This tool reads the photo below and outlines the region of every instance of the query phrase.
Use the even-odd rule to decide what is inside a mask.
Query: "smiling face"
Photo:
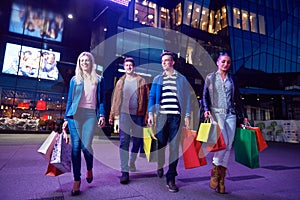
[[[164,71],[170,71],[174,69],[173,66],[175,62],[174,61],[171,55],[163,55],[161,59],[162,66]]]
[[[231,58],[227,55],[220,55],[217,61],[218,70],[223,72],[227,72],[229,69],[231,65]]]
[[[80,65],[81,70],[85,73],[90,73],[91,71],[91,62],[90,58],[86,55],[84,55],[79,59]]]
[[[131,61],[128,61],[124,62],[124,67],[126,74],[131,75],[134,73],[134,65]]]

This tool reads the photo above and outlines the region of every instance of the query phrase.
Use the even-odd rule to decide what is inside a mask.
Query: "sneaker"
[[[173,182],[169,182],[169,184],[168,182],[166,186],[168,187],[169,192],[173,192],[174,193],[179,191],[179,190],[175,183]]]
[[[129,182],[129,173],[127,172],[122,172],[122,176],[120,178],[120,183],[123,184],[128,184]]]
[[[158,169],[157,172],[157,176],[160,178],[162,178],[164,174],[164,170],[161,168],[162,169]]]
[[[131,172],[135,172],[136,170],[136,168],[135,163],[130,163],[129,169]]]

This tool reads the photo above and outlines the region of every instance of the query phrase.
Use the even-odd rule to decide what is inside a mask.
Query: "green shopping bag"
[[[253,169],[255,168],[259,168],[259,157],[257,144],[256,139],[256,135],[254,130],[245,129],[237,127],[236,130],[235,136],[234,143],[235,161],[241,164]]]

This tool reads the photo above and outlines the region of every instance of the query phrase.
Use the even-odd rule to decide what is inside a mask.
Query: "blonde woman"
[[[66,108],[64,128],[68,125],[70,132],[72,148],[72,162],[74,181],[72,192],[71,191],[72,196],[76,196],[80,194],[81,172],[81,151],[83,152],[86,163],[87,172],[86,173],[86,182],[91,183],[93,179],[93,175],[92,171],[93,165],[93,155],[92,142],[97,122],[99,127],[103,127],[105,124],[104,94],[103,87],[104,82],[103,78],[96,74],[94,58],[92,54],[88,52],[83,52],[78,56],[75,72],[75,76],[71,79],[70,84]]]

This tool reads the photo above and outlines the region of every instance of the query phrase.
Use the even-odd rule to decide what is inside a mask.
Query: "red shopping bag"
[[[226,149],[226,145],[223,135],[219,126],[218,124],[217,127],[217,142],[215,143],[207,143],[206,147],[206,151],[209,152],[214,152]]]
[[[256,139],[259,152],[260,151],[262,151],[268,147],[268,146],[265,140],[260,128],[258,127],[254,127],[246,126],[246,128],[250,130],[254,130],[256,135]]]
[[[47,170],[45,174],[47,176],[57,176],[62,174],[65,172],[63,172],[58,169],[53,165],[49,163],[47,169]]]
[[[185,127],[183,127],[182,130],[182,138],[181,142],[182,144],[182,148],[184,164],[185,169],[189,169],[194,168],[201,166],[203,166],[207,164],[206,158],[203,151],[202,152],[201,144],[200,142],[196,140],[196,135],[197,137],[196,131],[191,130]]]

